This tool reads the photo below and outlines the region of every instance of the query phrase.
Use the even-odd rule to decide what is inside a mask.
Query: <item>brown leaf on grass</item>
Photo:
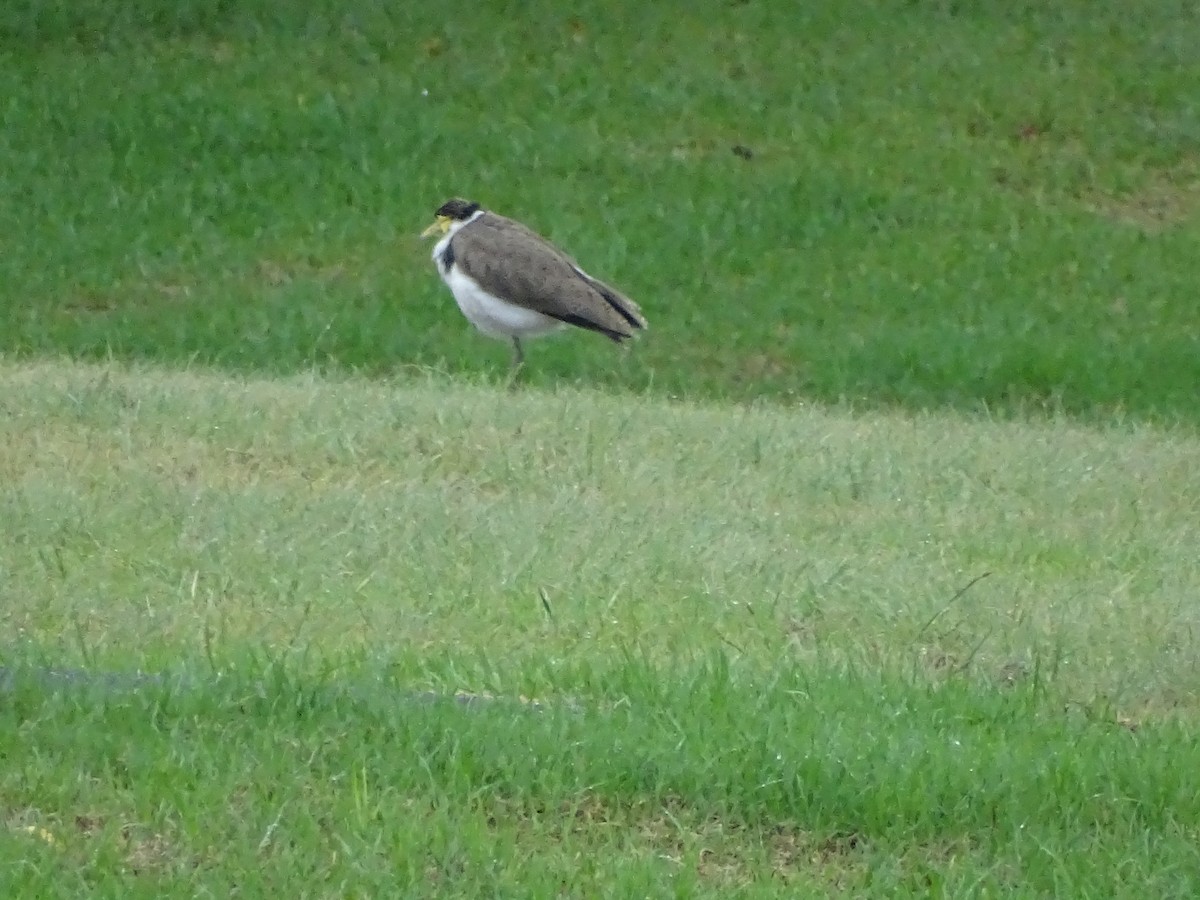
[[[851,831],[847,832],[836,832],[817,844],[816,849],[818,857],[823,861],[836,856],[842,856],[860,849],[864,842],[862,838],[857,832]]]
[[[74,820],[75,827],[82,833],[89,834],[102,829],[106,820],[102,817],[86,815],[75,815]]]

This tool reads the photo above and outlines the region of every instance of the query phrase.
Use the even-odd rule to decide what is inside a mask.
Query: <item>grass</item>
[[[601,340],[578,335],[537,345],[527,375],[540,386],[577,381],[688,398],[849,400],[891,407],[1066,411],[1098,421],[1115,412],[1147,420],[1196,422],[1200,359],[1196,256],[1200,70],[1190,64],[1200,33],[1196,9],[1182,2],[1015,4],[1002,9],[937,1],[780,10],[770,4],[706,2],[683,11],[634,4],[532,5],[517,19],[502,5],[264,4],[19,0],[0,13],[0,184],[13,201],[0,212],[1,347],[27,357],[46,352],[222,366],[233,370],[390,372],[412,365],[476,374],[504,366],[506,349],[469,333],[415,237],[445,196],[463,193],[536,225],[644,304],[653,329],[624,366]]]
[[[1200,381],[1198,109],[1200,14],[1184,2],[964,4],[918,0],[831,6],[709,1],[684,9],[632,4],[423,4],[14,0],[0,14],[0,451],[0,896],[287,896],[1196,896],[1200,873],[1197,633]],[[579,333],[531,346],[522,390],[499,390],[508,349],[470,333],[415,236],[451,194],[470,196],[539,228],[644,304],[653,328],[628,357]]]
[[[298,895],[758,896],[1193,895],[1198,877],[1196,744],[1197,438],[1189,429],[1136,424],[1016,423],[941,413],[858,413],[842,408],[703,405],[564,388],[503,393],[487,383],[423,376],[377,381],[309,375],[267,380],[136,366],[10,361],[0,365],[3,658],[11,673],[0,706],[0,865],[13,896]],[[45,665],[167,673],[149,684],[46,683]],[[451,698],[459,689],[497,698],[467,706]]]

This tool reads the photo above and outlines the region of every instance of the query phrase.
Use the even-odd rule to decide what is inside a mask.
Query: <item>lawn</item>
[[[538,345],[528,375],[535,384],[577,382],[696,398],[850,400],[863,404],[1107,415],[1196,422],[1200,361],[1198,141],[1200,13],[1184,2],[1010,4],[1003,9],[943,2],[832,5],[707,2],[681,9],[643,4],[523,5],[519,16],[503,4],[246,4],[18,0],[0,13],[0,184],[10,199],[0,211],[0,348],[23,354],[55,351],[290,373],[315,367],[379,374],[428,365],[456,374],[494,371],[508,350],[470,333],[415,237],[447,195],[467,195],[540,228],[645,306],[654,330],[627,366],[616,366],[605,342],[579,335]]]
[[[1196,665],[1200,481],[1195,434],[1148,425],[1023,424],[952,415],[692,404],[574,389],[510,391],[442,375],[382,381],[305,376],[265,379],[109,365],[7,362],[0,368],[4,678],[0,682],[0,865],[12,896],[349,895],[705,896],[944,895],[1191,896],[1200,878]]]
[[[1196,896],[1200,893],[1200,617],[1200,403],[1200,105],[1200,12],[1183,2],[769,4],[411,4],[194,0],[14,0],[0,8],[0,747],[0,897],[417,897]],[[643,305],[652,326],[626,355],[592,334],[570,333],[530,344],[520,383],[502,386],[509,348],[473,333],[436,276],[420,232],[448,196],[464,195],[540,229]]]

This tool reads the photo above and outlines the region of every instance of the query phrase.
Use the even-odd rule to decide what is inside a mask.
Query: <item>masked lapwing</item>
[[[648,325],[637,304],[613,288],[587,274],[570,256],[522,224],[484,209],[476,203],[457,198],[449,200],[436,209],[435,220],[420,236],[442,235],[431,253],[439,274],[449,288],[464,316],[484,335],[512,342],[514,374],[524,361],[521,340],[553,332],[568,324],[597,332],[620,344]]]

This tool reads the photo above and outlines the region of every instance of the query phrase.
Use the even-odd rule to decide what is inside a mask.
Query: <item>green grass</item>
[[[379,381],[308,376],[268,380],[114,365],[7,362],[0,366],[1,661],[16,671],[0,698],[0,868],[11,896],[289,895],[718,896],[1193,896],[1199,877],[1196,611],[1200,442],[1189,429],[1130,424],[1016,423],[949,415],[695,404],[577,390],[503,392],[485,383],[425,376]],[[151,685],[46,684],[43,665],[169,673]],[[449,696],[462,689],[496,701],[464,707]]]
[[[382,373],[417,364],[467,374],[503,368],[507,349],[469,332],[415,237],[446,195],[468,194],[541,229],[644,304],[653,329],[622,366],[602,340],[577,334],[534,347],[527,376],[539,385],[576,381],[697,398],[847,399],[871,404],[1055,411],[1196,422],[1200,356],[1197,168],[1200,16],[1185,2],[1010,4],[1005,8],[938,2],[830,6],[706,2],[683,10],[639,4],[525,5],[519,18],[503,4],[279,4],[20,2],[0,12],[0,186],[9,200],[0,211],[0,345],[10,353],[62,352],[284,372],[323,368]]]
[[[16,0],[0,8],[0,787],[0,897],[679,896],[1197,896],[1200,873],[1198,625],[1200,307],[1200,166],[1200,13],[1184,2],[767,4],[734,0],[688,6],[447,3]],[[522,390],[498,389],[509,351],[469,330],[415,237],[445,197],[467,195],[539,228],[643,304],[652,328],[627,357],[593,336],[569,334],[530,346]]]
[[[317,680],[267,671],[262,682],[238,676],[200,688],[164,688],[130,696],[21,690],[6,700],[0,744],[9,762],[0,780],[11,803],[0,848],[12,896],[265,896],[269,891],[294,896],[875,896],[986,895],[1190,896],[1200,873],[1195,826],[1200,807],[1193,780],[1200,752],[1187,730],[1161,724],[1133,734],[1110,724],[1055,712],[1026,687],[1004,694],[958,683],[933,689],[863,676],[840,677],[793,667],[759,683],[716,667],[674,673],[665,687],[660,674],[626,663],[620,673],[574,673],[574,686],[595,694],[584,712],[407,704],[401,685],[374,680],[374,693],[349,695],[344,670]]]

